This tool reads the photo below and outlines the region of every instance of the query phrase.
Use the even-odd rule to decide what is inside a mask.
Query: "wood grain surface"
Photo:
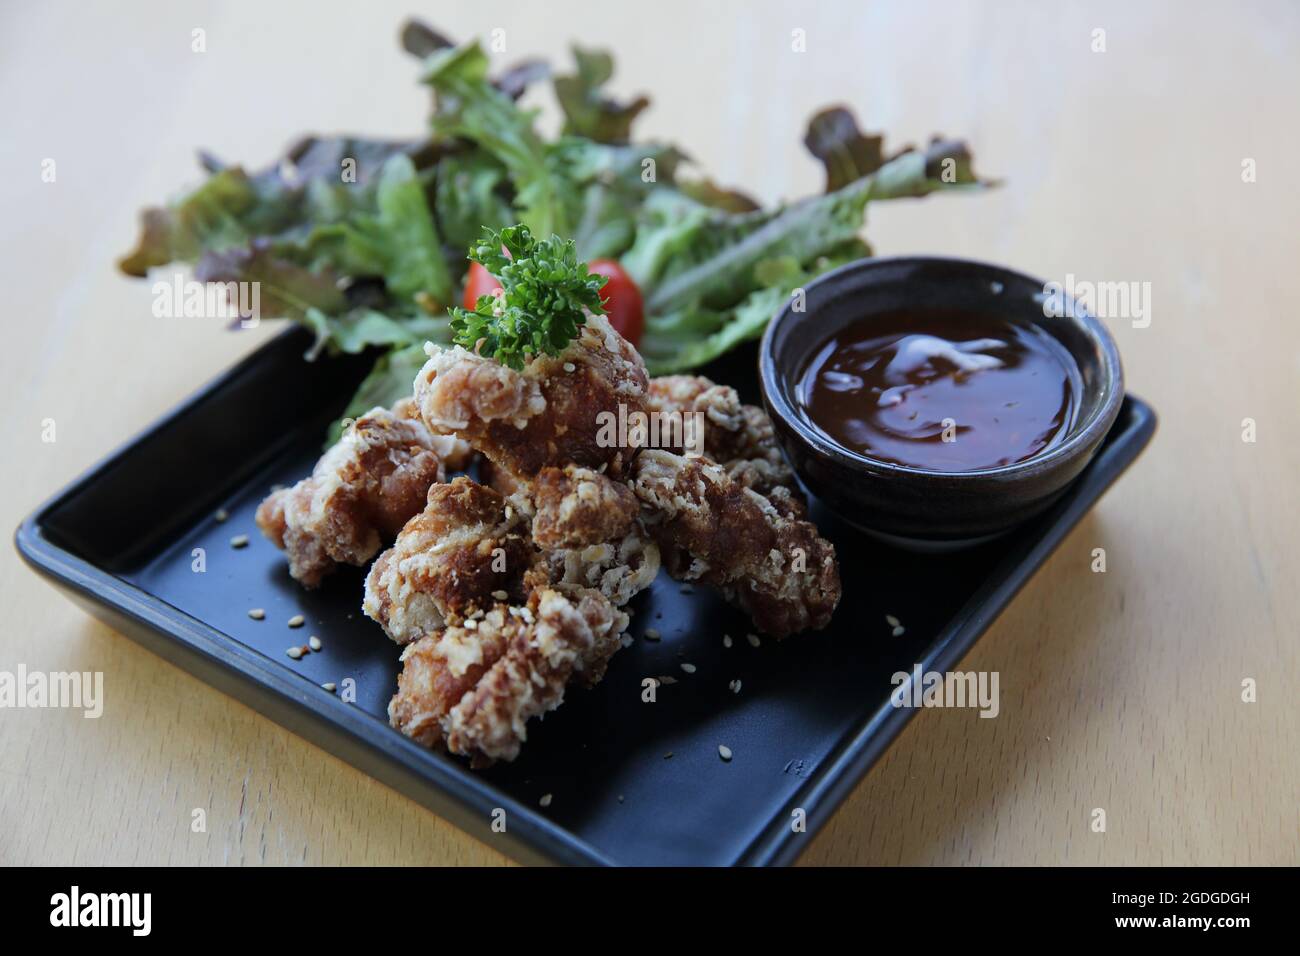
[[[1223,864],[1300,863],[1300,587],[1296,477],[1300,467],[1300,323],[1297,319],[1300,11],[1294,4],[690,3],[662,0],[653,4],[548,4],[238,3],[33,4],[0,8],[0,268],[6,298],[0,347],[0,524],[13,528],[35,505],[276,331],[228,333],[211,321],[154,319],[148,285],[119,276],[113,262],[134,240],[137,209],[195,181],[194,148],[260,165],[303,131],[411,135],[421,128],[428,98],[395,40],[403,16],[418,11],[456,37],[504,28],[509,59],[563,55],[570,40],[617,50],[616,90],[654,96],[640,133],[677,140],[717,178],[773,200],[820,189],[820,170],[799,143],[811,110],[842,101],[899,145],[940,132],[970,140],[983,172],[1006,180],[991,193],[871,207],[867,233],[879,253],[938,252],[985,258],[1049,278],[1150,283],[1150,326],[1112,319],[1131,387],[1161,414],[1156,440],[965,659],[964,668],[1000,672],[1001,715],[988,721],[967,710],[923,711],[802,856],[804,864]],[[99,721],[68,710],[0,710],[0,861],[7,863],[499,864],[506,859],[388,789],[97,624],[36,578],[9,548],[0,556],[0,669],[104,671],[107,703]],[[191,52],[192,29],[206,29],[207,52]],[[194,808],[207,812],[206,833],[190,831]],[[1091,571],[1094,548],[1106,549],[1107,572]],[[1257,681],[1257,702],[1242,702],[1242,680]],[[806,30],[807,52],[791,51],[793,29]],[[1091,831],[1093,809],[1106,810],[1106,833]],[[42,182],[43,160],[56,160],[56,182]],[[44,420],[55,420],[57,441],[42,442]]]

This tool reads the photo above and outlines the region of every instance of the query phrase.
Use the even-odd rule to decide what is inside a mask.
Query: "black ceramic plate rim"
[[[217,394],[257,360],[259,348],[38,507],[15,531],[15,548],[30,566],[88,600],[119,612],[160,637],[144,647],[312,743],[421,803],[413,790],[431,786],[449,800],[448,808],[435,813],[485,843],[506,842],[524,862],[613,866],[615,862],[593,846],[489,784],[452,759],[427,750],[329,692],[305,683],[265,656],[230,639],[227,635],[64,549],[42,532],[43,516],[127,457],[137,443]],[[980,590],[955,614],[949,639],[930,647],[920,663],[926,670],[944,670],[958,662],[1065,536],[1145,446],[1155,428],[1155,415],[1142,400],[1127,396],[1135,417],[1128,453],[1111,476],[1099,478],[1091,466],[1070,486],[1102,482],[1093,495],[1073,497],[1027,554],[1003,557]],[[786,805],[787,810],[799,805],[807,812],[808,832],[796,835],[788,824],[788,813],[774,816],[736,862],[743,865],[786,865],[794,860],[915,714],[913,707],[874,712],[831,751],[806,788]],[[233,681],[289,707],[297,719],[292,720],[232,692]],[[325,742],[336,730],[372,758],[372,765],[364,768]],[[490,812],[499,806],[520,823],[509,834],[489,834]],[[216,671],[235,679],[229,684],[208,679]],[[1093,464],[1115,451],[1105,447],[1094,459]],[[209,670],[202,675],[192,665],[200,660]],[[167,652],[177,642],[184,654]]]
[[[208,662],[259,687],[268,688],[288,703],[317,719],[327,718],[377,756],[401,767],[412,763],[450,798],[475,809],[486,821],[495,807],[505,808],[512,819],[524,820],[522,843],[536,852],[522,854],[541,862],[612,865],[601,852],[513,798],[474,777],[453,762],[418,745],[320,687],[316,692],[257,652],[238,643],[216,629],[81,558],[51,540],[41,528],[44,515],[120,464],[140,442],[216,396],[256,363],[262,350],[296,332],[292,327],[248,355],[111,452],[38,507],[16,530],[14,541],[20,556],[35,570],[61,582],[91,601],[116,609],[165,638],[174,638]],[[330,748],[297,728],[287,728],[329,752]],[[283,727],[284,721],[254,705],[248,705]],[[458,822],[458,827],[474,835],[475,821]],[[188,667],[149,646],[150,650],[188,671]]]
[[[954,668],[1075,526],[1146,445],[1155,429],[1155,415],[1147,404],[1131,395],[1125,396],[1134,411],[1133,440],[1137,445],[1111,476],[1091,495],[1070,497],[1068,504],[1051,522],[1048,533],[1038,538],[1026,554],[1013,553],[1002,558],[988,576],[987,581],[951,619],[952,632],[945,642],[931,647],[920,662],[923,670],[943,672]],[[809,832],[819,831],[916,713],[916,708],[895,708],[876,712],[846,741],[834,749],[815,775],[807,795],[786,805],[788,810],[802,804],[808,812]],[[795,845],[786,822],[788,814],[764,830],[752,848],[754,863],[787,865],[806,847]],[[1090,466],[1070,487],[1099,479]],[[1092,461],[1104,458],[1113,449],[1103,448]],[[1058,504],[1046,514],[1062,507]]]
[[[549,861],[608,865],[612,863],[596,849],[508,795],[475,779],[471,772],[397,734],[373,716],[348,705],[335,694],[307,683],[287,672],[260,653],[233,641],[225,634],[60,548],[40,532],[39,512],[22,523],[15,538],[18,550],[29,563],[95,602],[108,605],[163,636],[179,641],[189,650],[232,675],[268,690],[311,719],[328,721],[382,760],[419,771],[449,797],[476,812],[483,821],[489,820],[494,809],[504,808],[512,820],[521,822],[515,835],[540,855],[536,862]],[[310,729],[294,726],[236,695],[236,699],[326,751],[331,748],[311,736]],[[455,825],[486,842],[472,820],[457,820]],[[226,689],[200,677],[205,683],[230,696]],[[164,658],[188,671],[186,665],[171,657]]]
[[[794,387],[778,370],[774,352],[775,331],[786,316],[793,314],[787,301],[765,328],[759,351],[759,380],[770,410],[788,425],[793,433],[819,453],[853,469],[948,482],[982,478],[1010,480],[1037,473],[1089,443],[1103,439],[1113,425],[1125,397],[1122,364],[1114,338],[1102,322],[1070,298],[1067,313],[1096,344],[1103,359],[1105,372],[1101,386],[1101,400],[1089,418],[1076,424],[1064,441],[1023,461],[992,468],[946,472],[882,461],[844,447],[805,419],[783,386]],[[829,286],[846,274],[910,265],[942,264],[965,267],[1042,286],[1036,277],[993,263],[959,257],[917,255],[868,258],[848,263],[815,278],[805,289],[808,294],[821,286]]]

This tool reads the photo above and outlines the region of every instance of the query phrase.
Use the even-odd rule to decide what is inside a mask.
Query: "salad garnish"
[[[558,355],[576,335],[586,319],[586,310],[598,315],[603,313],[600,291],[607,281],[604,276],[590,274],[585,264],[578,261],[575,243],[555,236],[540,240],[534,238],[526,225],[519,224],[497,231],[485,227],[481,240],[470,250],[469,258],[499,279],[501,290],[480,295],[473,310],[457,307],[452,308],[451,330],[454,342],[517,370],[535,355]]]
[[[692,161],[672,143],[633,140],[634,121],[649,105],[645,96],[620,102],[605,91],[615,69],[609,53],[574,47],[574,72],[552,76],[546,64],[532,59],[493,77],[489,57],[476,41],[458,45],[426,25],[411,21],[402,29],[402,46],[422,60],[421,77],[435,95],[427,136],[404,142],[347,136],[303,139],[273,166],[253,173],[201,153],[207,180],[166,207],[145,210],[138,244],[119,264],[126,274],[144,277],[152,267],[188,263],[199,281],[259,281],[262,318],[290,318],[316,333],[310,354],[375,350],[376,364],[346,414],[388,404],[409,390],[427,340],[447,345],[458,335],[447,309],[463,298],[468,275],[463,250],[518,223],[532,236],[571,239],[575,261],[610,260],[638,295],[639,348],[652,375],[690,370],[757,336],[788,295],[829,269],[872,253],[861,234],[867,203],[989,185],[975,175],[965,144],[936,138],[926,147],[886,152],[882,137],[861,132],[849,110],[836,106],[813,116],[804,143],[826,169],[826,193],[770,207],[691,172]],[[478,323],[486,343],[509,362],[528,354],[507,321],[491,322],[476,306],[456,315],[463,331]],[[564,117],[561,134],[548,138],[518,98],[548,76]],[[566,327],[563,321],[529,332],[528,347],[538,350]]]

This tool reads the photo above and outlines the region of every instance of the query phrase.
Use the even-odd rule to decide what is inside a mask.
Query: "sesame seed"
[[[724,745],[719,745],[718,749],[719,757],[725,762],[729,762],[732,758],[733,754],[730,748]]]
[[[696,672],[696,666],[690,663],[683,662],[680,666],[683,671],[688,674],[692,674]]]
[[[666,753],[665,753],[663,759],[668,760],[666,759],[671,759],[673,757],[673,753],[674,752],[670,751]]]
[[[248,616],[254,620],[263,620],[265,616],[264,610],[260,608],[253,608],[248,611]]]
[[[214,517],[217,522],[225,522],[229,516],[228,512],[224,508],[220,508],[215,512]]]
[[[230,543],[233,548],[240,549],[246,547],[250,541],[246,534],[241,534],[231,538]]]
[[[499,601],[504,601],[508,599],[508,595],[506,591],[502,590],[492,591],[492,597]]]
[[[544,808],[550,806],[552,802],[553,796],[550,792],[542,796],[539,801],[539,805]]]
[[[650,641],[659,641],[661,637],[660,633],[657,629],[651,628],[647,628],[644,633],[644,637]]]
[[[723,635],[723,644],[724,648],[731,648],[733,644],[732,639],[730,635]]]
[[[566,362],[563,364],[563,368],[566,373],[571,373],[575,371],[576,367],[574,363],[570,362]]]
[[[320,639],[318,637],[313,635],[309,639],[308,645],[312,651],[320,651],[322,646]]]
[[[758,636],[752,633],[747,633],[746,638],[751,646],[756,648],[760,646],[761,642]]]
[[[905,632],[905,628],[900,625],[894,627],[892,631],[892,636],[897,637],[902,636]]]
[[[885,619],[891,628],[895,628],[899,626],[900,622],[898,618],[890,614],[885,615]]]
[[[304,625],[305,619],[303,615],[299,614],[300,615],[295,615],[289,619],[287,623],[290,628],[298,628]]]
[[[333,682],[328,682],[321,684],[322,688],[332,693],[336,691],[336,684]]]
[[[667,685],[672,685],[677,682],[676,678],[668,675],[663,675],[657,678],[659,683]]]
[[[734,679],[729,683],[729,687],[734,694],[739,694],[742,686],[742,683],[740,679]]]
[[[303,656],[302,648],[298,646],[291,646],[286,651],[287,655],[292,659],[297,660]]]

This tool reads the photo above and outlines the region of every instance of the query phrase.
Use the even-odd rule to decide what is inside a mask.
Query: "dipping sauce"
[[[1061,343],[1034,324],[1010,322],[995,315],[948,311],[910,311],[872,316],[849,325],[821,346],[803,372],[798,393],[810,420],[838,444],[868,457],[896,464],[944,472],[960,472],[993,468],[1026,460],[1062,442],[1073,424],[1082,382],[1075,362]]]

